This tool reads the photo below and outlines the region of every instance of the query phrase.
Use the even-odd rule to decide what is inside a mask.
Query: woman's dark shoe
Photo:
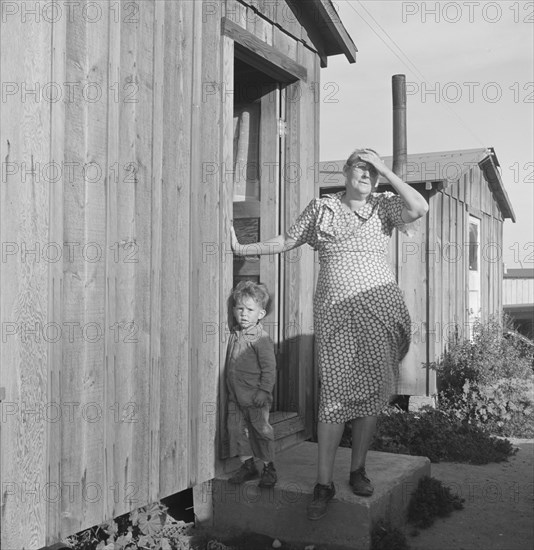
[[[356,470],[350,473],[350,484],[352,488],[354,494],[361,496],[371,496],[375,490],[371,484],[369,479],[366,474],[365,467],[361,467]]]
[[[250,458],[243,462],[240,467],[234,475],[227,480],[231,484],[240,484],[246,481],[257,478],[259,474],[254,462],[254,458]]]
[[[335,487],[333,481],[328,485],[324,485],[317,483],[314,488],[313,497],[307,508],[307,516],[309,520],[318,520],[325,516],[327,511],[327,506],[329,502],[335,495]]]
[[[270,462],[266,465],[264,465],[263,472],[262,470],[260,481],[258,485],[263,488],[268,488],[272,487],[276,484],[277,480],[277,476],[275,468],[273,462]]]

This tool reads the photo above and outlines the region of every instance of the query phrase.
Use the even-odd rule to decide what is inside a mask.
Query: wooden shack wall
[[[3,548],[40,547],[44,541],[42,534],[46,523],[47,503],[42,494],[47,473],[47,455],[49,448],[47,429],[50,425],[42,419],[48,399],[48,344],[37,332],[49,317],[49,263],[42,261],[39,247],[49,241],[50,198],[54,190],[43,178],[43,169],[49,164],[51,152],[50,136],[51,132],[50,105],[29,94],[22,96],[22,84],[27,83],[26,90],[36,90],[37,86],[51,81],[51,27],[37,22],[30,17],[24,21],[19,12],[10,17],[9,24],[2,22],[0,35],[2,98],[0,105],[1,132],[0,149],[2,168],[0,187],[0,241],[2,245],[2,256],[0,264],[0,319],[2,330],[0,342],[0,386],[5,387],[5,400],[1,404],[0,433],[0,469],[1,479],[0,526]],[[51,258],[56,251],[48,248]]]
[[[217,459],[217,404],[226,344],[226,297],[231,285],[231,256],[226,241],[231,218],[232,106],[226,91],[233,87],[233,41],[220,33],[226,4],[207,1],[116,3],[82,1],[71,9],[59,1],[60,17],[34,20],[19,13],[2,29],[0,78],[19,87],[11,102],[1,103],[3,172],[0,199],[0,235],[6,258],[0,265],[2,337],[0,383],[6,390],[1,429],[2,546],[32,549],[213,477],[222,466]],[[292,222],[317,191],[316,173],[319,105],[316,85],[293,83],[293,101],[288,107],[287,166],[284,187],[286,225]],[[285,307],[290,359],[297,363],[288,391],[304,415],[313,403],[311,332],[312,328],[313,252],[303,249],[297,258],[285,259]],[[307,68],[309,82],[319,81],[319,59],[315,52],[272,20],[245,18],[246,29]],[[30,96],[21,101],[21,87],[52,82],[48,93],[63,93],[62,101],[48,101]],[[43,3],[25,2],[26,11],[39,13]],[[253,8],[236,4],[237,12]]]
[[[397,388],[397,394],[418,395],[425,395],[427,391],[427,341],[428,269],[426,252],[429,227],[429,215],[410,225],[409,234],[396,231],[393,238],[390,242],[389,259],[396,272],[398,284],[403,292],[405,301],[410,313],[412,326],[411,343],[409,350],[400,367]],[[421,183],[414,187],[429,201],[428,192]]]
[[[220,17],[207,17],[202,2],[80,3],[78,12],[72,11],[51,21],[36,17],[43,4],[26,2],[27,16],[20,14],[2,29],[2,80],[18,85],[19,95],[2,107],[2,158],[11,163],[3,178],[0,216],[3,243],[13,243],[18,252],[1,265],[1,313],[3,326],[20,328],[2,344],[1,385],[7,387],[3,410],[11,411],[2,427],[2,504],[2,546],[37,548],[65,533],[72,533],[213,477],[215,470],[215,435],[220,356],[219,347],[204,344],[206,332],[218,324],[220,304],[219,256],[207,252],[220,243],[219,212],[219,181],[211,166],[218,166],[221,146],[219,134],[220,97],[207,94],[206,82],[220,82]],[[21,87],[40,87],[41,94],[20,99]],[[47,101],[42,87],[51,82],[47,93],[63,93],[63,101]],[[23,246],[38,252],[21,256]]]
[[[495,198],[479,167],[474,166],[458,180],[451,183],[431,196],[429,217],[430,225],[427,257],[430,271],[429,304],[428,353],[430,362],[437,361],[452,338],[469,338],[469,215],[480,218],[480,269],[481,273],[480,298],[481,309],[479,317],[483,322],[502,311],[503,235],[503,218]],[[431,370],[430,394],[435,392],[435,378]]]

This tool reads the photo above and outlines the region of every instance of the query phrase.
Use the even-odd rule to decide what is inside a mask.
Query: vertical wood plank
[[[485,183],[485,181],[482,172],[478,166],[477,166],[472,169],[473,175],[473,179],[471,187],[471,197],[469,202],[470,206],[475,208],[481,211],[481,188]]]
[[[263,85],[264,90],[261,100],[260,134],[259,153],[261,207],[260,220],[260,239],[264,240],[278,234],[279,220],[278,206],[279,202],[279,149],[278,126],[280,103],[278,85]],[[276,345],[280,337],[278,336],[279,328],[276,324],[278,319],[278,307],[277,298],[279,291],[278,271],[280,262],[279,256],[260,255],[260,265],[261,281],[268,287],[271,297],[270,311],[263,322],[265,327]]]
[[[80,324],[74,326],[70,359],[72,363],[63,366],[76,372],[69,390],[73,401],[80,403],[81,418],[72,423],[63,422],[64,442],[72,467],[62,481],[76,484],[78,493],[74,503],[68,502],[68,496],[63,501],[64,511],[70,511],[65,521],[69,529],[80,530],[85,525],[95,525],[104,518],[102,484],[104,477],[104,449],[106,417],[104,395],[104,369],[103,336],[105,329],[105,289],[106,201],[105,182],[107,155],[106,131],[107,127],[108,49],[108,10],[104,2],[98,2],[102,17],[96,22],[89,22],[78,13],[71,37],[71,52],[68,73],[88,91],[69,106],[68,118],[73,117],[71,129],[77,147],[71,149],[71,157],[76,164],[74,181],[75,193],[70,195],[71,202],[66,212],[66,223],[72,230],[80,247],[74,250],[74,259],[70,282],[70,291],[66,297],[69,313],[66,317]],[[78,443],[71,437],[73,430],[80,430]]]
[[[503,309],[503,278],[504,264],[501,259],[496,266],[496,277],[495,286],[497,290],[496,311],[501,313]],[[500,247],[500,250],[503,250],[503,224],[500,220],[496,219],[494,221],[496,228],[496,240]],[[530,296],[529,303],[533,303],[533,296]]]
[[[189,314],[191,297],[190,292],[190,276],[189,249],[191,225],[190,210],[191,176],[191,92],[193,53],[193,30],[190,24],[193,20],[193,2],[166,2],[165,57],[165,83],[164,112],[175,114],[164,119],[163,166],[163,240],[165,253],[162,257],[162,314],[161,355],[162,359],[161,384],[161,412],[160,481],[162,497],[177,492],[188,486],[189,478],[189,407],[190,331]]]
[[[195,219],[201,195],[200,185],[202,181],[202,161],[200,152],[203,145],[201,132],[202,116],[202,110],[206,108],[202,101],[202,92],[201,85],[203,77],[202,52],[203,27],[201,16],[202,3],[195,3],[193,10],[193,52],[191,128],[191,182],[196,182],[191,187],[191,218]],[[203,324],[213,320],[205,318],[204,304],[198,304],[197,313],[201,319],[193,319],[193,308],[189,310],[190,324],[195,323],[191,332],[191,360],[189,366],[190,391],[189,404],[197,403],[200,392],[200,383],[198,371],[201,367],[198,355],[199,341],[198,337],[199,325],[201,331]],[[189,412],[188,462],[191,466],[189,473],[189,483],[194,485],[198,479],[198,462],[197,464],[199,441],[199,420],[198,411],[191,405]],[[201,246],[202,238],[199,234],[199,227],[193,224],[190,235],[189,260],[192,272],[190,291],[192,296],[199,296],[198,265],[198,250]],[[228,17],[229,4],[227,0],[226,13]]]
[[[71,323],[72,331],[63,342],[63,358],[61,369],[67,374],[61,378],[61,399],[66,402],[78,404],[73,421],[64,427],[61,434],[62,461],[61,466],[61,483],[78,483],[84,478],[82,453],[86,451],[86,434],[83,429],[83,419],[81,413],[82,402],[87,404],[87,398],[85,394],[84,373],[86,369],[86,351],[81,335],[81,328],[85,323],[83,314],[86,304],[84,292],[85,280],[83,259],[81,253],[81,248],[86,242],[84,227],[85,223],[85,184],[83,180],[81,167],[85,164],[86,141],[85,136],[86,105],[70,101],[65,105],[65,161],[78,168],[68,180],[63,181],[64,203],[64,241],[69,248],[70,257],[65,261],[64,274],[64,297],[63,316],[66,322]],[[85,54],[87,47],[86,27],[80,17],[74,17],[67,27],[66,46],[66,81],[84,83],[87,72],[85,61]],[[82,523],[81,499],[79,491],[76,501],[70,504],[71,508],[69,515],[62,521],[62,530],[69,532],[78,532]],[[61,503],[62,512],[67,510],[69,504],[65,495]],[[74,327],[78,327],[78,333],[74,332]]]
[[[48,322],[63,327],[63,276],[64,258],[49,264],[48,294],[49,298],[48,306],[49,312]],[[66,82],[66,43],[67,19],[63,17],[52,24],[51,82]],[[52,103],[50,110],[51,127],[50,132],[51,147],[49,160],[63,166],[65,158],[65,103],[60,101]],[[62,244],[64,232],[63,191],[65,172],[62,178],[50,186],[49,236],[50,242]],[[47,481],[53,486],[58,486],[61,481],[61,468],[62,448],[61,443],[62,422],[49,422],[47,436],[48,464]],[[48,386],[48,403],[61,402],[61,384],[60,377],[62,368],[63,338],[58,340],[50,339],[48,350],[49,363]],[[47,506],[47,529],[46,544],[50,544],[59,538],[61,529],[61,500],[49,499]]]
[[[448,305],[449,311],[448,315],[449,331],[454,329],[455,317],[456,309],[455,305],[456,283],[456,250],[455,246],[456,236],[456,225],[457,221],[456,214],[456,200],[448,196],[449,202],[448,218],[449,222],[449,237],[448,241],[449,247],[445,255],[445,259],[449,274],[449,296]]]
[[[0,75],[2,82],[11,85],[13,93],[0,103],[2,171],[0,194],[0,234],[4,252],[11,251],[0,263],[0,319],[3,329],[10,327],[10,334],[0,346],[0,386],[5,387],[6,394],[2,407],[8,406],[11,413],[2,424],[0,449],[2,469],[1,546],[10,548],[39,547],[45,543],[47,522],[47,502],[40,496],[47,479],[47,421],[43,411],[48,411],[49,349],[43,333],[49,314],[49,255],[54,256],[58,249],[49,247],[49,211],[50,189],[56,176],[48,171],[50,156],[50,106],[42,96],[42,86],[51,81],[51,24],[32,16],[40,10],[39,2],[29,1],[24,4],[28,14],[23,20],[20,11],[2,22],[0,37],[1,60]]]
[[[155,65],[154,42],[154,33],[156,2],[144,2],[139,4],[139,22],[136,35],[137,47],[135,60],[137,72],[137,91],[135,109],[135,127],[134,132],[136,176],[133,183],[135,221],[133,239],[139,251],[139,261],[136,265],[134,294],[130,297],[135,303],[134,317],[136,328],[135,357],[131,374],[133,378],[133,401],[139,404],[140,413],[134,426],[134,435],[130,442],[132,460],[131,467],[131,479],[136,485],[138,499],[142,502],[149,502],[151,498],[150,479],[152,460],[148,450],[152,448],[152,427],[151,380],[151,288],[152,278],[151,251],[153,226],[151,209],[154,193],[152,186],[153,148],[153,131],[155,88],[154,69]]]
[[[134,381],[132,366],[135,362],[136,321],[135,316],[135,267],[141,258],[135,242],[134,215],[136,170],[135,165],[135,103],[139,100],[137,84],[131,73],[135,64],[137,27],[140,15],[131,16],[130,11],[121,4],[119,10],[110,14],[108,66],[108,81],[112,92],[108,96],[106,219],[107,252],[106,265],[106,322],[105,359],[106,405],[110,412],[105,435],[105,477],[107,492],[105,503],[106,517],[113,517],[141,503],[137,500],[132,503],[131,498],[138,499],[139,485],[131,478],[131,442],[134,437],[134,427],[141,415],[142,404],[135,400],[133,389]]]
[[[302,85],[299,81],[287,86],[286,91],[286,110],[287,132],[285,142],[285,161],[282,173],[282,182],[285,208],[284,209],[283,230],[288,229],[296,219],[301,210],[298,174],[296,169],[302,167],[302,140],[300,99],[302,95]],[[287,365],[300,365],[298,341],[305,334],[306,328],[300,318],[298,292],[300,281],[299,275],[305,250],[304,246],[286,253],[283,260],[283,276],[284,332],[286,336],[284,344],[284,352]],[[279,373],[279,394],[282,402],[288,405],[294,400],[292,391],[296,388],[291,369],[285,368]],[[288,338],[292,331],[297,334],[295,338]],[[312,410],[312,416],[316,415]]]
[[[422,219],[416,225],[415,233],[411,238],[402,233],[396,231],[399,242],[399,254],[398,258],[399,276],[398,283],[403,293],[406,304],[410,313],[412,324],[412,341],[407,355],[401,364],[397,386],[397,393],[412,395],[425,395],[427,391],[427,375],[424,366],[426,362],[426,332],[428,324],[427,313],[427,280],[426,255],[427,230],[426,219]],[[419,281],[420,284],[414,285],[414,281]]]
[[[201,254],[204,246],[220,242],[219,225],[219,172],[216,168],[220,166],[221,106],[219,96],[204,94],[202,86],[208,83],[220,83],[220,18],[211,17],[202,23],[202,3],[195,4],[194,19],[195,36],[194,51],[192,130],[191,156],[192,162],[192,216],[196,219],[202,219],[204,223],[193,225],[191,238],[192,283],[191,288],[192,296],[199,296],[197,306],[191,309],[190,321],[193,327],[191,373],[191,400],[190,417],[191,433],[190,462],[192,466],[190,483],[195,484],[213,477],[215,462],[215,444],[216,420],[213,415],[206,415],[206,408],[217,404],[220,357],[218,345],[207,345],[203,339],[203,332],[210,323],[219,323],[219,258],[215,255]]]
[[[108,489],[103,495],[103,517],[115,517],[118,513],[116,505],[120,499],[120,492],[108,491],[120,478],[120,473],[116,472],[115,464],[121,440],[121,428],[118,416],[115,412],[115,403],[119,403],[122,397],[120,387],[116,385],[117,356],[120,350],[120,345],[115,339],[111,328],[117,321],[117,281],[119,268],[114,250],[119,250],[118,213],[118,188],[121,184],[118,180],[118,166],[120,146],[120,98],[113,94],[107,94],[106,169],[106,216],[105,225],[106,229],[105,298],[104,368],[104,394],[105,410],[113,411],[112,420],[108,417],[105,424],[104,443],[104,474],[102,485]],[[121,24],[110,17],[109,23],[107,89],[120,89],[121,53]]]
[[[292,396],[292,401],[296,404],[290,410],[298,410],[305,422],[305,436],[311,435],[313,428],[312,423],[312,417],[308,412],[312,408],[313,400],[313,381],[309,380],[310,374],[309,365],[313,364],[314,358],[312,341],[313,313],[313,298],[315,287],[315,253],[307,246],[303,246],[300,264],[300,281],[298,289],[300,318],[299,325],[298,355],[299,359],[295,390]],[[315,94],[317,89],[301,81],[301,95],[297,102],[301,112],[300,143],[301,151],[299,168],[301,180],[299,206],[300,213],[314,197],[319,195],[318,182],[314,181],[315,165],[319,160],[319,99]],[[316,82],[320,81],[319,69],[319,62],[316,55],[303,45],[295,42],[297,46],[297,61],[306,67],[309,76]]]
[[[162,246],[162,236],[163,134],[164,111],[163,106],[164,80],[165,8],[165,2],[156,2],[153,26],[153,62],[152,139],[151,177],[152,199],[150,216],[151,230],[150,253],[150,369],[149,377],[150,429],[150,450],[148,479],[149,483],[148,499],[151,503],[159,498],[160,465],[160,408],[161,334]]]
[[[470,308],[469,291],[469,254],[467,248],[464,267],[464,302],[465,306],[464,311],[464,328],[463,335],[466,339],[469,335]],[[464,242],[469,243],[469,210],[464,208],[463,227]]]
[[[454,321],[459,330],[463,330],[463,294],[457,290],[462,289],[463,283],[463,271],[466,252],[466,248],[463,241],[463,205],[459,200],[455,200],[455,218],[456,222],[455,227],[456,231],[455,238],[455,247],[456,251],[455,258],[455,287],[457,291],[455,293],[455,308]]]
[[[441,337],[438,329],[439,325],[437,318],[438,313],[437,308],[437,298],[438,278],[437,273],[438,269],[433,252],[435,249],[437,241],[437,210],[439,206],[439,193],[431,191],[428,199],[429,209],[427,216],[428,231],[425,246],[425,260],[428,279],[427,290],[427,322],[426,331],[424,335],[426,343],[427,362],[432,363],[438,359],[439,355]],[[433,395],[437,391],[435,370],[429,368],[428,373],[428,389],[429,395]]]
[[[436,238],[435,242],[429,244],[429,261],[433,267],[434,272],[435,298],[435,317],[437,336],[438,345],[436,351],[436,359],[440,356],[446,344],[444,340],[444,333],[443,298],[444,278],[443,274],[444,270],[441,256],[443,243],[446,242],[443,233],[443,204],[444,196],[442,192],[437,192],[434,198],[435,206],[434,212],[435,218],[435,232]]]
[[[225,362],[228,340],[227,336],[229,329],[227,325],[227,299],[233,284],[233,264],[231,250],[229,239],[230,231],[233,215],[233,173],[231,169],[233,165],[233,95],[223,95],[221,115],[221,168],[222,166],[220,193],[219,198],[221,206],[220,227],[220,247],[218,253],[220,259],[219,268],[220,287],[219,310],[219,362],[220,366],[219,379],[219,406],[213,410],[218,410],[219,418],[219,434],[216,449],[221,452],[218,457],[225,456],[227,442],[223,436],[226,432],[226,397]],[[221,82],[224,90],[234,90],[234,41],[223,35],[221,45]],[[224,467],[223,463],[217,460],[217,473],[221,472]]]

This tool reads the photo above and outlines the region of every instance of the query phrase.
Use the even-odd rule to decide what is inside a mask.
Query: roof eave
[[[355,45],[343,24],[331,0],[311,0],[314,4],[319,21],[319,23],[323,23],[330,36],[325,53],[328,56],[344,54],[350,63],[355,63],[357,49]]]
[[[491,148],[489,150],[489,154],[479,161],[479,165],[485,176],[492,190],[495,194],[504,218],[510,218],[515,224],[516,220],[516,217],[510,200],[505,189],[501,176],[497,168],[498,163]]]

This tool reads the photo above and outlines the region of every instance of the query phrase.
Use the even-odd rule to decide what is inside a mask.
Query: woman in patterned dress
[[[345,191],[312,200],[286,233],[253,245],[240,245],[232,228],[231,236],[232,250],[238,255],[274,254],[286,251],[307,243],[319,252],[320,270],[314,301],[314,328],[319,357],[320,395],[318,427],[318,475],[313,497],[308,506],[308,518],[315,521],[326,514],[328,502],[336,495],[333,480],[334,459],[347,421],[352,423],[352,455],[349,482],[354,493],[361,496],[369,496],[374,492],[365,470],[366,455],[376,427],[377,415],[389,401],[399,363],[407,353],[410,341],[410,318],[400,290],[386,258],[388,243],[394,228],[407,233],[407,225],[426,214],[429,205],[421,195],[387,168],[376,152],[370,149],[358,149],[351,154],[343,168]],[[379,176],[384,177],[397,192],[375,192]]]

